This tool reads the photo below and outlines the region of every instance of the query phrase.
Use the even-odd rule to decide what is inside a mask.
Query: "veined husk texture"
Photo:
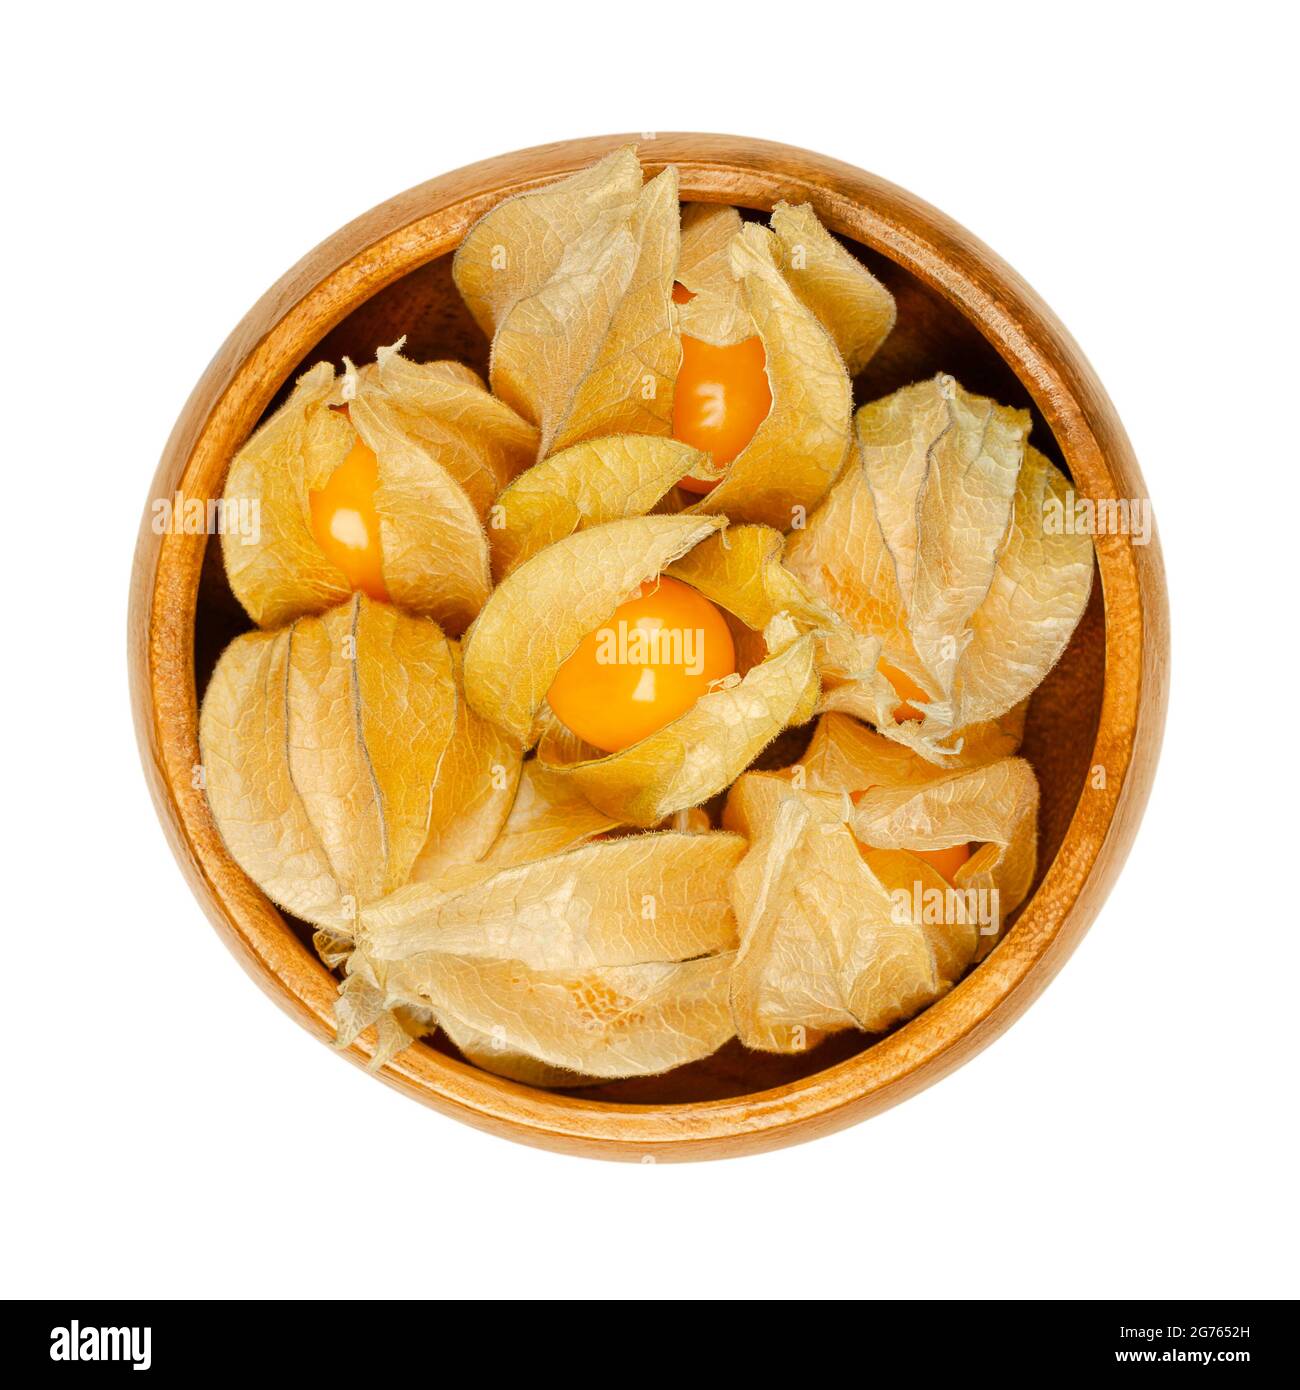
[[[786,529],[816,505],[838,472],[850,447],[851,375],[865,365],[894,325],[894,303],[888,291],[824,229],[809,206],[778,205],[770,229],[743,223],[735,209],[679,205],[677,173],[671,166],[645,183],[635,151],[631,146],[566,179],[498,204],[471,229],[455,256],[454,275],[461,294],[492,342],[491,389],[538,429],[541,458],[583,442],[619,434],[671,435],[674,382],[681,362],[681,333],[723,347],[757,336],[763,343],[773,406],[749,444],[727,468],[725,479],[695,509]],[[675,280],[695,295],[680,307],[671,299]]]
[[[602,756],[547,719],[546,696],[561,666],[583,640],[647,582],[684,560],[723,528],[724,518],[694,515],[651,515],[595,524],[544,548],[511,571],[496,588],[467,637],[464,663],[466,696],[475,711],[527,747],[539,738],[538,761],[549,777],[570,783],[579,796],[614,820],[647,828],[722,791],[783,728],[811,716],[817,689],[813,636],[798,634],[740,676],[703,695],[687,713],[624,751]],[[740,585],[699,586],[725,609]],[[753,605],[735,615],[744,623]]]
[[[489,212],[469,231],[456,254],[452,271],[463,298],[492,342],[490,381],[494,393],[539,429],[541,457],[584,440],[620,433],[670,434],[672,386],[681,359],[671,295],[679,252],[680,219],[676,168],[670,167],[643,185],[641,166],[630,146],[567,179],[508,199]]]
[[[359,596],[319,617],[304,617],[274,632],[249,632],[226,649],[204,697],[200,737],[209,805],[231,855],[279,906],[319,927],[317,943],[327,963],[348,968],[337,1011],[341,1046],[372,1024],[379,1030],[374,1062],[381,1064],[439,1021],[490,1067],[544,1081],[549,1067],[589,1076],[642,1075],[709,1054],[731,1034],[725,984],[736,936],[726,883],[745,846],[733,834],[672,833],[593,839],[616,825],[532,759],[522,768],[517,746],[461,698],[459,648],[434,624]]]
[[[402,358],[396,346],[380,350],[376,362],[358,371],[348,363],[341,374],[323,361],[301,376],[288,400],[254,434],[232,462],[224,493],[227,503],[256,508],[255,536],[223,534],[223,557],[233,592],[260,627],[277,627],[304,615],[321,613],[345,601],[352,590],[347,578],[324,554],[312,533],[309,494],[323,487],[360,437],[376,454],[379,475],[373,503],[379,520],[384,583],[394,603],[408,612],[435,619],[455,636],[463,631],[481,607],[491,587],[490,551],[484,522],[496,494],[536,456],[536,431],[493,395],[471,369],[454,362],[415,364]]]
[[[206,692],[200,717],[200,740],[208,802],[229,853],[274,902],[299,917],[346,940],[363,906],[436,869],[438,863],[478,857],[494,842],[508,812],[521,765],[518,749],[476,715],[459,694],[459,653],[437,625],[358,595],[318,617],[303,617],[273,632],[251,632],[236,639],[222,655]]]
[[[779,1052],[802,1052],[829,1033],[852,1027],[878,1033],[914,1015],[946,992],[996,942],[1006,916],[1024,899],[1034,874],[1038,788],[1028,763],[1013,757],[954,772],[936,770],[920,758],[913,759],[909,780],[878,786],[864,781],[880,770],[871,750],[850,749],[830,761],[812,749],[807,763],[779,772],[750,772],[739,778],[728,796],[723,825],[745,836],[749,847],[731,883],[741,940],[731,980],[730,1000],[737,1036],[749,1048]],[[948,884],[917,852],[974,842],[979,846]],[[902,770],[882,738],[881,760],[888,776],[898,779]]]
[[[540,1085],[657,1073],[710,1054],[733,1034],[726,989],[737,936],[728,891],[731,873],[746,847],[735,834],[663,832],[599,841],[512,867],[478,866],[449,885],[414,884],[363,910],[349,972],[373,1007],[391,1012],[411,1009],[434,1016],[469,1055],[488,1068]]]
[[[1063,499],[1070,483],[1046,457],[1027,444],[1030,415],[964,391],[951,377],[940,375],[861,408],[855,416],[856,454],[806,528],[790,534],[785,565],[860,634],[881,642],[881,660],[909,677],[930,696],[920,721],[894,719],[898,698],[881,673],[855,682],[830,683],[822,707],[854,713],[938,762],[960,747],[962,730],[1003,716],[1032,692],[1059,658],[1086,606],[1094,570],[1090,537],[1053,533],[1044,525],[1045,503]]]

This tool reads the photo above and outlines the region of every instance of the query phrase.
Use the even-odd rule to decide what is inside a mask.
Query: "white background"
[[[6,664],[3,759],[6,869],[1,1289],[7,1295],[866,1297],[1295,1295],[1296,907],[1296,287],[1294,35],[1278,29],[1283,6],[805,5],[246,5],[23,7],[6,21],[4,282]],[[243,311],[301,254],[353,216],[407,186],[485,156],[570,135],[660,129],[748,132],[823,151],[888,177],[940,206],[997,249],[1045,296],[1089,353],[1130,431],[1154,498],[1169,571],[1175,633],[1173,695],[1159,779],[1132,857],[1093,931],[1047,993],[1005,1037],[955,1075],[886,1115],[809,1146],[716,1164],[624,1166],[554,1156],[483,1136],[419,1107],[334,1057],[264,999],[208,926],[167,851],[138,767],[127,699],[124,605],[136,528],[161,446],[194,381]]]

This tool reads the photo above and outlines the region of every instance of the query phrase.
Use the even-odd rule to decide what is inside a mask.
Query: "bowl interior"
[[[1056,439],[1014,372],[970,320],[907,269],[855,241],[840,240],[890,288],[898,304],[898,324],[882,349],[854,384],[857,402],[868,401],[941,370],[953,375],[968,389],[1032,411],[1032,442],[1068,472]],[[1061,845],[1084,786],[1098,725],[1104,680],[1105,622],[1101,584],[1095,581],[1090,605],[1064,656],[1031,700],[1022,752],[1035,768],[1041,787],[1037,888]],[[359,364],[372,360],[376,349],[406,335],[405,354],[418,361],[452,357],[487,375],[488,343],[462,303],[451,279],[451,258],[448,254],[426,263],[362,302],[310,351],[287,378],[266,412],[276,410],[299,373],[323,358],[339,363],[344,354]],[[572,1094],[613,1103],[670,1104],[743,1096],[796,1081],[862,1052],[879,1038],[853,1031],[833,1036],[806,1054],[786,1057],[750,1052],[733,1041],[713,1056],[663,1075],[574,1088]],[[220,546],[207,544],[198,594],[194,650],[196,686],[200,699],[221,650],[251,623],[231,593],[220,560]],[[284,928],[310,946],[311,928],[287,916]],[[420,1045],[460,1056],[441,1034]],[[779,763],[799,755],[786,740]]]

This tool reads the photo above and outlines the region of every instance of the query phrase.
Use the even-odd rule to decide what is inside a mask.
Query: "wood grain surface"
[[[969,387],[1033,409],[1035,442],[1067,467],[1080,497],[1146,498],[1146,489],[1122,425],[1082,351],[1033,291],[989,249],[944,215],[897,187],[845,164],[790,147],[733,135],[603,136],[516,152],[433,179],[360,216],[302,259],[244,316],[195,387],[166,445],[148,498],[219,496],[230,459],[300,366],[324,356],[366,359],[376,346],[408,332],[415,357],[453,356],[482,367],[485,345],[455,296],[445,259],[474,220],[501,198],[568,174],[622,144],[636,143],[648,174],[672,162],[680,169],[683,197],[767,211],[779,199],[811,202],[822,220],[889,283],[900,304],[897,333],[856,385],[861,400],[943,367]],[[386,1082],[444,1113],[514,1140],[591,1156],[657,1162],[736,1155],[807,1139],[875,1114],[939,1079],[998,1036],[1043,991],[1095,917],[1132,843],[1154,776],[1167,699],[1168,613],[1160,547],[1111,534],[1096,538],[1100,590],[1069,650],[1031,704],[1025,751],[1043,782],[1042,857],[1036,890],[995,952],[946,997],[888,1036],[841,1035],[800,1059],[765,1058],[732,1045],[712,1059],[676,1073],[561,1094],[539,1091],[484,1073],[438,1045],[418,1044],[379,1073]],[[148,780],[169,841],[199,900],[231,949],[269,995],[323,1041],[332,1042],[335,981],[302,938],[228,857],[196,785],[198,697],[219,647],[246,624],[201,536],[154,535],[146,503],[133,571],[129,624],[130,668],[137,733]],[[364,1065],[374,1040],[368,1033],[342,1055]]]

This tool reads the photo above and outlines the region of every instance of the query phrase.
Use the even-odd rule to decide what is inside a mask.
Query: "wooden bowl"
[[[1024,748],[1042,783],[1040,869],[1035,891],[996,950],[946,997],[886,1037],[841,1033],[801,1057],[750,1054],[734,1042],[713,1057],[667,1074],[555,1093],[532,1089],[483,1072],[462,1060],[441,1037],[414,1047],[379,1073],[393,1087],[470,1124],[520,1141],[581,1154],[641,1161],[732,1156],[801,1141],[867,1117],[922,1089],[973,1055],[1016,1019],[1059,969],[1095,916],[1132,842],[1152,781],[1166,707],[1168,638],[1165,583],[1158,546],[1107,534],[1096,539],[1100,584],[1065,656],[1032,700]],[[638,141],[648,174],[676,163],[684,197],[766,211],[780,199],[805,202],[888,284],[898,300],[898,328],[857,384],[859,399],[870,399],[943,368],[972,390],[1033,410],[1035,443],[1068,469],[1078,496],[1144,499],[1145,488],[1124,430],[1084,355],[1033,291],[985,246],[942,214],[897,187],[847,165],[784,145],[731,136],[664,134]],[[322,357],[363,361],[404,333],[413,358],[456,357],[484,370],[488,346],[452,288],[449,257],[468,227],[502,197],[560,178],[636,137],[615,135],[538,147],[470,166],[405,192],[344,227],[286,273],[237,326],[199,381],[167,442],[149,497],[218,497],[232,455],[301,369]],[[200,536],[154,535],[147,507],[134,564],[129,636],[134,709],[143,760],[163,825],[193,889],[228,945],[267,993],[320,1039],[332,1042],[336,980],[314,954],[307,929],[279,913],[227,855],[196,782],[198,701],[221,648],[249,623],[227,587],[216,547]],[[364,1064],[374,1043],[367,1033],[345,1055]]]

